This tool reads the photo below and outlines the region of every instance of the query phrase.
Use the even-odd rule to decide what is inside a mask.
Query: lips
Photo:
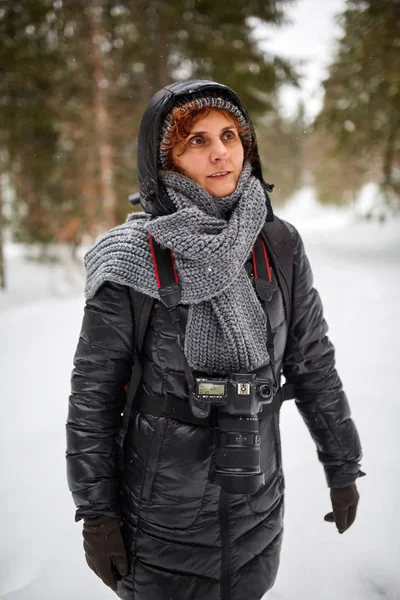
[[[208,178],[216,178],[214,179],[222,178],[231,173],[230,171],[221,171],[219,172],[218,172],[208,176]]]

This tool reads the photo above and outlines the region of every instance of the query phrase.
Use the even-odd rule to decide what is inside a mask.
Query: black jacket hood
[[[183,99],[190,100],[191,96],[197,96],[205,92],[214,93],[227,99],[237,106],[244,115],[250,126],[255,140],[255,145],[251,160],[253,168],[253,173],[263,184],[266,194],[266,202],[268,209],[268,220],[273,220],[273,215],[268,192],[272,192],[273,186],[264,181],[256,139],[252,123],[246,108],[233,90],[222,84],[205,80],[187,80],[174,83],[163,88],[154,95],[146,109],[141,121],[138,140],[138,171],[140,202],[145,212],[155,216],[170,214],[175,210],[158,176],[158,148],[160,140],[162,124],[166,115],[171,111],[173,107]]]

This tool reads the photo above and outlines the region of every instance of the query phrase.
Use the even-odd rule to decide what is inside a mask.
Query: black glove
[[[117,581],[128,573],[128,563],[124,544],[120,528],[120,524],[117,518],[106,516],[85,518],[83,528],[84,548],[86,560],[88,565],[103,582],[115,592],[117,589]]]
[[[331,488],[330,493],[332,503],[333,511],[324,516],[324,520],[330,522],[335,522],[339,533],[342,533],[348,529],[353,523],[356,517],[357,507],[359,500],[359,494],[355,484],[350,485],[342,488]]]

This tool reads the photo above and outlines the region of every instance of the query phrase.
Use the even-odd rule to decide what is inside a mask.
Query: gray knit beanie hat
[[[195,110],[199,110],[205,108],[225,110],[231,113],[239,123],[241,128],[240,137],[245,148],[250,148],[253,142],[253,138],[250,126],[248,122],[243,114],[236,105],[224,98],[219,96],[214,96],[211,94],[206,96],[202,95],[198,97],[192,97],[189,99],[183,99],[173,107],[175,108],[179,107],[183,114]],[[172,114],[172,110],[165,118],[161,130],[161,140],[159,154],[161,168],[165,170],[170,169],[169,160],[169,155],[171,142]]]

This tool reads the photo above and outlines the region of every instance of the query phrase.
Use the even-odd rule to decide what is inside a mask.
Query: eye
[[[228,140],[232,140],[236,139],[236,132],[232,130],[228,130],[230,131],[225,132],[223,136],[223,139]]]
[[[196,136],[191,139],[190,139],[188,143],[193,146],[201,145],[204,141],[202,137],[200,136]]]

